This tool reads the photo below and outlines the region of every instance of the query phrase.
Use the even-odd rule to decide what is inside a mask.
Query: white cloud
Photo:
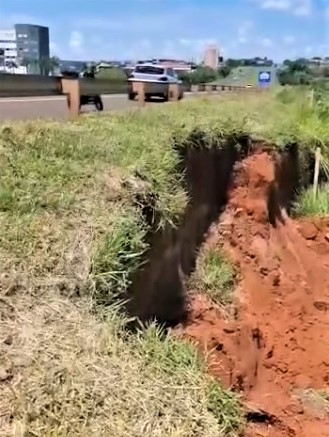
[[[261,38],[259,42],[262,47],[266,48],[273,47],[274,44],[272,40],[268,38]]]
[[[57,56],[59,55],[60,49],[57,43],[53,42],[50,42],[50,51],[51,55],[55,55]]]
[[[69,42],[69,47],[73,50],[71,51],[80,52],[81,50],[84,42],[84,38],[83,35],[80,31],[76,31],[76,30],[71,32]]]
[[[184,38],[180,38],[178,42],[179,42],[179,44],[185,47],[189,47],[193,46],[194,41],[190,39]]]
[[[290,35],[287,35],[283,37],[283,43],[286,45],[292,45],[296,43],[296,38],[294,36]]]
[[[250,34],[254,26],[254,23],[250,21],[246,21],[242,23],[241,23],[239,27],[238,28],[238,34],[237,39],[238,43],[242,44],[246,44],[249,42]]]
[[[144,49],[150,49],[152,46],[152,44],[150,40],[146,38],[144,38],[139,41],[139,43],[140,47]]]
[[[311,15],[313,7],[313,0],[250,0],[258,5],[261,9],[268,10],[273,10],[291,13],[297,16],[307,16]]]
[[[308,56],[312,54],[313,53],[314,53],[313,47],[309,45],[307,46],[306,46],[304,51],[306,56]]]

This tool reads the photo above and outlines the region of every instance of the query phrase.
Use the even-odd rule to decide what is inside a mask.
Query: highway
[[[30,120],[42,118],[55,119],[67,119],[69,115],[66,102],[66,98],[63,96],[51,96],[47,97],[33,97],[11,98],[0,98],[0,122],[20,120]],[[129,101],[126,94],[120,94],[116,95],[103,95],[104,111],[121,110],[138,107],[138,103]],[[82,106],[82,112],[96,111],[93,105]],[[158,105],[158,102],[146,103],[151,106]]]

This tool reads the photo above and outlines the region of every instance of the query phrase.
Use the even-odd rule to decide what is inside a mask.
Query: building
[[[50,57],[49,31],[48,27],[29,24],[15,24],[14,29],[4,30],[0,30],[0,69],[10,72],[14,65],[16,67],[26,67],[30,73],[42,73],[47,72],[47,67],[46,65]]]
[[[16,37],[16,33],[14,29],[8,29],[6,30],[0,30],[0,70],[4,71],[8,68],[13,68],[17,63],[17,52]]]
[[[219,48],[214,45],[210,45],[206,47],[204,57],[204,65],[211,68],[215,70],[218,69],[219,65],[220,55]]]
[[[136,63],[142,64],[140,63],[146,63],[161,64],[162,66],[174,69],[177,73],[191,72],[192,71],[196,68],[196,63],[183,60],[168,59],[160,58],[158,59],[140,60]]]
[[[79,73],[83,71],[88,63],[87,61],[82,61],[64,60],[60,60],[59,67],[60,72],[69,71],[75,72]]]
[[[49,31],[48,27],[28,24],[16,24],[15,26],[17,50],[18,63],[21,65],[26,62],[30,62],[32,68],[36,73],[40,72],[40,61],[49,60],[50,56]]]

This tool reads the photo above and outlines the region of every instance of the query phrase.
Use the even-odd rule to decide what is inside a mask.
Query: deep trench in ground
[[[295,145],[291,145],[280,152],[275,148],[243,138],[238,141],[228,140],[222,148],[187,148],[181,152],[181,170],[185,175],[186,188],[190,199],[180,225],[174,229],[169,227],[149,235],[150,246],[145,265],[133,278],[130,312],[145,321],[155,318],[163,324],[174,326],[173,335],[193,341],[206,358],[209,372],[220,380],[223,385],[239,393],[246,407],[246,417],[250,422],[245,435],[275,437],[327,437],[329,433],[329,418],[327,412],[320,422],[298,394],[308,395],[310,389],[316,391],[329,390],[328,334],[329,326],[329,220],[294,220],[288,214],[299,190],[312,183],[314,162],[311,154]],[[206,297],[201,289],[196,295],[185,290],[186,279],[194,271],[200,246],[206,250],[220,248],[239,271],[239,280],[234,291],[234,317],[226,316],[220,307]]]
[[[246,157],[265,149],[272,155],[275,162],[275,179],[269,188],[267,194],[268,220],[275,227],[278,220],[282,221],[282,210],[289,212],[296,192],[301,184],[309,183],[311,179],[311,160],[301,171],[299,153],[297,145],[291,145],[281,153],[274,151],[275,149],[260,143],[254,143],[247,137],[228,138],[222,148],[199,143],[199,148],[187,147],[179,150],[181,166],[180,170],[185,176],[185,187],[189,197],[189,201],[180,224],[177,228],[168,227],[163,230],[155,232],[149,237],[150,249],[146,255],[146,265],[135,274],[130,291],[131,300],[129,304],[129,312],[144,322],[155,318],[159,323],[173,326],[186,320],[188,306],[185,286],[186,280],[195,269],[199,249],[207,237],[208,231],[213,223],[217,222],[225,207],[232,184],[237,163],[242,162]]]

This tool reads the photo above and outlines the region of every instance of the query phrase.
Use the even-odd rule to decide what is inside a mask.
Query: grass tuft
[[[210,299],[216,303],[224,306],[232,303],[236,272],[232,265],[219,248],[214,248],[216,249],[201,250],[197,262],[196,270],[195,271],[191,278],[189,287],[202,292],[206,294]]]
[[[294,207],[293,211],[296,216],[321,217],[329,216],[329,184],[320,185],[316,196],[314,196],[313,189],[312,187],[305,190],[301,192],[296,201]]]
[[[146,230],[135,211],[118,211],[117,215],[112,214],[106,232],[99,243],[99,246],[95,248],[95,253],[92,260],[91,275],[91,283],[94,291],[91,295],[96,298],[98,304],[108,304],[114,301],[118,298],[124,298],[124,294],[131,284],[131,276],[141,267],[143,254],[147,248],[147,244],[145,240]]]

